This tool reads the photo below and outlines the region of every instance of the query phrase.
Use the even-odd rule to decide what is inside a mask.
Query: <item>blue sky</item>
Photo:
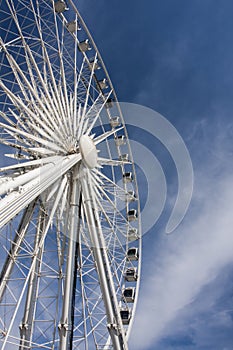
[[[232,120],[233,100],[233,52],[232,43],[233,23],[232,19],[233,5],[232,0],[201,0],[128,1],[103,1],[79,0],[77,5],[87,24],[101,53],[110,75],[120,101],[137,103],[151,108],[159,112],[173,124],[183,138],[189,150],[193,163],[195,180],[193,198],[190,208],[183,222],[170,237],[163,232],[170,212],[177,183],[174,166],[164,148],[153,139],[148,140],[143,133],[139,134],[131,130],[130,134],[131,138],[140,136],[140,142],[156,155],[165,171],[168,183],[168,196],[164,211],[157,223],[144,237],[143,246],[142,282],[137,315],[130,341],[130,350],[206,350],[229,350],[233,348],[233,223],[231,206],[233,197],[232,172],[233,168],[232,161],[233,148],[232,144],[233,126]]]

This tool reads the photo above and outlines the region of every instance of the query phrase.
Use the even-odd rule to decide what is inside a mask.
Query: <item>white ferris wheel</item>
[[[0,349],[5,350],[47,349],[76,350],[126,350],[135,312],[140,276],[141,241],[140,236],[140,212],[135,170],[122,114],[112,84],[96,46],[73,1],[55,0],[0,0],[0,139],[1,145],[0,168]]]

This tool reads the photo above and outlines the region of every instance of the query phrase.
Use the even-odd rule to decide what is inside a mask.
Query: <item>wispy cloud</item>
[[[130,344],[132,349],[149,349],[153,343],[153,349],[157,349],[158,343],[166,336],[173,334],[176,329],[179,333],[179,326],[183,321],[190,322],[196,312],[192,304],[204,288],[217,277],[225,266],[233,261],[233,217],[231,204],[233,200],[233,185],[231,176],[222,174],[220,178],[215,175],[213,176],[208,172],[211,167],[206,166],[205,169],[196,174],[196,187],[194,196],[193,205],[186,220],[174,235],[163,237],[154,243],[143,269],[142,286],[139,305]],[[202,305],[202,311],[214,305],[224,287],[218,293],[214,290],[208,290],[208,302]],[[226,314],[221,314],[222,323],[233,322]],[[146,238],[153,244],[153,236]],[[201,333],[197,326],[199,337]]]

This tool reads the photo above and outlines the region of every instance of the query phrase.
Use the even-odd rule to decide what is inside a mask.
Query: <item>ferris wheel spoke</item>
[[[28,117],[30,117],[32,121],[35,121],[45,128],[49,133],[54,135],[54,133],[45,125],[47,124],[42,123],[36,115],[31,111],[29,107],[25,105],[25,104],[20,98],[15,96],[5,85],[2,81],[0,81],[0,85],[12,101],[16,107],[23,109]],[[21,135],[25,136],[29,139],[34,139],[32,140],[45,144],[47,144],[42,140],[40,138],[39,142],[37,137],[35,136],[29,135],[28,133],[24,134],[25,132],[17,127],[17,130],[16,127],[5,124],[5,125],[1,123],[1,126],[13,131],[15,131],[16,134],[21,133]],[[10,109],[11,114],[16,118],[14,119],[18,120],[18,116],[15,112]],[[51,143],[53,144],[50,143],[55,150],[59,150],[55,144],[55,142]],[[30,125],[38,130],[38,127],[34,124],[36,123],[31,123],[29,122]],[[44,133],[42,129],[40,129],[40,133]],[[54,140],[57,140],[57,137],[55,136]],[[7,120],[7,115],[5,119]],[[3,112],[2,115],[4,115]],[[45,136],[48,137],[48,135]]]
[[[0,138],[0,143],[6,146],[10,147],[11,151],[12,149],[16,149],[19,154],[23,154],[21,153],[23,152],[27,154],[31,155],[31,153],[33,153],[24,146],[5,140],[7,139]],[[5,169],[3,168],[5,167],[1,168],[1,169]],[[15,138],[14,136],[16,135],[12,136]],[[16,154],[13,155],[16,156]],[[30,157],[29,155],[28,157]],[[15,156],[14,158],[16,158]]]
[[[43,59],[43,72],[45,84],[47,85],[47,78],[46,59],[45,46],[44,48],[42,37],[42,30],[40,16],[38,2],[38,0],[36,0],[37,8],[35,8],[35,2],[32,1],[34,0],[30,0],[30,5],[32,9],[34,20],[36,25],[39,38],[41,43],[41,47]]]
[[[8,130],[9,135],[11,130],[14,133],[11,133],[17,135],[19,134],[25,137],[27,141],[28,140],[32,140],[32,141],[40,144],[45,146],[46,148],[50,148],[53,154],[53,151],[59,152],[63,152],[65,150],[58,146],[53,142],[45,140],[42,138],[29,133],[19,129],[3,123],[1,121],[0,123],[0,127],[1,125],[4,129]]]
[[[62,95],[64,98],[63,105],[64,103],[64,108],[66,112],[68,117],[67,119],[70,120],[70,111],[68,107],[69,104],[68,99],[67,87],[66,80],[65,72],[64,68],[63,55],[63,42],[62,44],[64,33],[64,26],[62,26],[62,30],[61,39],[59,35],[58,23],[56,14],[55,9],[55,5],[53,2],[53,14],[55,26],[55,30],[57,42],[58,52],[60,64],[61,74],[61,80],[64,92],[64,95]]]
[[[71,112],[70,107],[69,109],[70,103],[68,93],[66,77],[64,64],[63,53],[63,49],[64,45],[63,41],[64,35],[64,24],[62,27],[62,31],[61,38],[60,40],[58,19],[55,10],[55,6],[53,2],[53,13],[55,26],[55,30],[57,43],[59,59],[60,63],[61,79],[60,89],[61,93],[60,94],[61,98],[62,108],[64,112],[63,115],[65,115],[64,120],[66,124],[68,135],[71,134],[73,130],[72,125],[72,119]]]
[[[109,223],[111,222],[109,217],[102,204],[101,203],[101,198],[104,203],[107,207],[108,205],[107,209],[110,208],[112,212],[113,210],[123,222],[127,222],[126,218],[125,217],[119,210],[116,205],[107,194],[106,192],[101,185],[97,184],[96,185],[96,191],[95,191],[97,195],[96,197],[99,205],[101,208],[101,210],[104,214],[106,218]],[[124,200],[124,198],[120,197],[118,198],[122,200]],[[112,227],[112,226],[113,225],[109,226]]]
[[[115,234],[116,243],[121,249],[127,237],[125,230],[125,226],[128,226],[128,229],[132,229],[126,217],[118,207],[116,200],[114,202],[111,198],[114,194],[114,198],[123,202],[131,201],[135,201],[136,199],[133,194],[127,192],[125,188],[123,188],[116,184],[112,182],[109,178],[100,173],[97,177],[96,172],[93,175],[93,180],[96,186],[95,185],[96,198],[101,211],[104,215],[106,221],[114,234],[114,230],[116,230],[116,222],[117,224],[117,231],[119,235]],[[109,239],[109,244],[111,242]],[[120,233],[121,239],[119,236]]]
[[[90,90],[91,86],[93,89],[93,81],[92,83],[94,71],[94,65],[92,68],[91,75],[87,84],[87,86],[82,82],[84,85],[86,97],[84,103],[84,107],[80,103],[79,105],[79,109],[78,113],[79,117],[78,119],[78,123],[76,127],[77,133],[77,139],[79,140],[82,134],[87,133],[88,135],[87,128],[91,131],[92,128],[88,127],[89,124],[94,125],[94,123],[90,121],[93,119],[92,115],[93,111],[95,115],[94,120],[95,123],[96,119],[96,113],[98,113],[96,110],[96,105],[97,107],[99,102],[102,97],[102,96],[101,92],[99,92],[95,100],[92,99],[90,95]],[[85,63],[86,59],[84,56],[83,63],[84,61]],[[90,104],[90,109],[89,107],[87,111],[88,104]],[[102,109],[103,105],[101,108]]]
[[[32,86],[21,69],[12,56],[8,52],[6,48],[6,46],[1,40],[1,44],[5,51],[7,56],[8,61],[11,66],[17,81],[22,92],[25,98],[25,101],[31,101],[31,103],[36,110],[40,117],[43,121],[43,127],[46,127],[46,124],[51,123],[48,125],[54,128],[59,134],[59,130],[51,117],[51,113],[50,112],[49,114],[47,109],[45,109],[45,105],[42,103],[41,99]],[[45,84],[40,74],[40,80],[42,84],[48,98],[51,104],[52,101],[46,85]],[[30,95],[29,96],[26,94],[24,86],[17,72],[19,72],[24,82],[29,90]],[[46,100],[46,99],[41,89],[40,91],[40,96],[42,96],[44,101]],[[37,118],[37,122],[41,124],[42,124],[39,118]],[[36,119],[36,115],[34,113],[33,119]],[[5,89],[5,93],[9,92],[10,91]],[[10,93],[9,96],[12,100],[12,96]],[[18,102],[15,98],[13,102]],[[58,122],[61,119],[57,118]],[[44,114],[45,112],[46,114],[46,119]],[[48,105],[47,103],[47,107],[51,107]],[[29,116],[32,117],[31,113]],[[43,110],[44,113],[42,113]],[[53,113],[54,115],[54,110]]]
[[[61,86],[59,91],[59,89],[57,89],[57,84],[56,86],[56,90],[58,95],[56,100],[58,101],[59,109],[63,118],[64,126],[66,129],[66,134],[70,135],[68,134],[71,132],[71,128],[69,127],[70,117],[68,105],[68,100],[66,86],[63,64],[62,58],[60,58],[60,65],[62,73],[64,90],[62,91]],[[44,90],[46,93],[47,98],[50,95],[48,89],[47,85],[46,85],[34,58],[34,57],[31,51],[30,52],[30,56],[32,60],[38,76]],[[66,99],[67,98],[66,104],[65,105],[64,98],[64,94]],[[68,113],[68,118],[65,117],[66,113]],[[50,72],[52,72],[52,68],[50,68]],[[49,64],[51,64],[50,61]],[[51,97],[50,100],[51,102]]]
[[[50,90],[52,98],[50,96],[48,107],[49,110],[51,104],[53,109],[52,113],[55,117],[55,123],[57,123],[56,127],[55,125],[55,130],[59,129],[57,127],[58,125],[61,130],[62,134],[61,140],[62,139],[64,143],[65,142],[64,138],[68,136],[69,134],[67,126],[67,121],[66,121],[62,105],[61,104],[60,98],[60,94],[56,88],[55,91],[50,83]]]
[[[67,124],[67,117],[66,119],[64,110],[65,106],[61,104],[61,99],[63,98],[63,94],[61,89],[59,93],[58,83],[55,78],[53,70],[51,61],[48,54],[42,35],[43,32],[40,30],[38,30],[40,37],[41,45],[42,43],[43,56],[45,56],[49,71],[53,87],[50,86],[50,89],[53,95],[53,102],[52,100],[48,89],[48,85],[46,84],[46,80],[44,80],[37,65],[33,55],[31,51],[30,52],[30,56],[33,62],[33,64],[35,68],[39,79],[42,85],[44,91],[46,95],[45,99],[47,98],[50,104],[54,105],[54,101],[56,104],[56,109],[58,108],[59,111],[63,120],[63,124],[62,124],[66,131],[66,134],[72,131],[68,128]],[[62,57],[58,56],[60,57],[60,63],[63,76],[63,82],[66,86],[63,66],[63,62]],[[61,122],[59,118],[57,118],[57,122]],[[54,89],[55,94],[53,93],[53,89]],[[44,71],[46,71],[46,68],[44,68]],[[64,93],[67,93],[66,89]],[[69,112],[68,108],[66,112]],[[68,118],[69,121],[71,119],[69,118]],[[56,43],[59,44],[59,42]],[[47,78],[47,73],[46,76]]]
[[[90,89],[92,85],[92,82],[95,70],[95,68],[94,64],[91,70],[91,75],[90,73],[87,89],[86,98],[84,103],[83,112],[83,116],[86,115],[87,108],[90,95]],[[96,52],[94,59],[94,63],[97,57],[97,53]]]
[[[29,101],[28,93],[27,92],[20,78],[18,71],[19,71],[19,67],[16,62],[10,54],[7,49],[7,45],[4,44],[1,38],[0,39],[0,45],[1,49],[3,49],[5,53],[9,64],[12,69],[12,71],[18,84],[23,95],[25,100],[28,101]]]
[[[95,119],[96,115],[96,112],[97,114],[102,105],[103,97],[100,91],[95,99],[96,100],[91,99],[91,103],[88,107],[88,109],[85,117],[89,119],[90,121],[94,119]]]
[[[107,101],[111,95],[112,94],[112,90],[111,89],[107,96],[103,97],[102,93],[100,93],[97,99],[98,99],[98,101],[100,96],[103,100],[103,101],[99,107],[95,114],[95,116],[93,120],[87,130],[85,130],[85,132],[88,136],[90,134],[96,123],[100,116],[100,114],[105,106]],[[97,103],[97,101],[96,100],[94,104],[93,102],[91,109],[88,111],[91,112],[94,105],[95,107]],[[88,115],[90,113],[87,113],[87,117]]]
[[[105,132],[102,134],[96,137],[94,140],[95,145],[97,145],[108,138],[109,137],[116,133],[117,132],[121,130],[122,130],[123,127],[118,127],[120,128],[109,131]]]
[[[101,157],[99,157],[98,162],[101,166],[122,166],[122,164],[130,164],[130,161],[122,161],[113,159],[109,159]]]
[[[73,132],[76,131],[77,123],[77,104],[78,106],[77,99],[77,83],[78,79],[77,68],[77,52],[78,48],[77,45],[74,45],[74,65],[73,69],[74,73],[74,78],[73,85],[74,83],[73,100],[73,105],[72,103],[73,108],[71,108],[71,109],[73,116]],[[77,22],[77,14],[75,14],[75,18],[76,30],[77,30],[78,23]],[[70,99],[71,101],[71,98]]]
[[[26,98],[26,102],[27,101],[31,100],[28,97],[24,86],[22,80],[21,80],[22,78],[24,82],[29,90],[39,103],[39,100],[37,89],[35,90],[28,78],[27,79],[26,75],[20,67],[7,47],[11,47],[8,45],[7,45],[0,39],[1,48],[3,49],[5,53],[10,66],[11,66],[13,74],[14,74],[17,81],[21,90]],[[19,74],[21,77],[21,79],[20,80]]]
[[[124,241],[123,243],[121,238],[120,240],[119,234],[121,234],[125,241],[125,234],[121,228],[119,224],[121,220],[123,224],[126,220],[125,218],[118,210],[115,205],[111,205],[107,208],[104,208],[101,203],[101,201],[97,199],[97,203],[99,208],[100,208],[101,212],[104,216],[105,217],[101,221],[108,224],[110,231],[107,236],[113,236],[113,239],[108,239],[108,246],[107,248],[112,245],[114,240],[114,244],[122,249],[123,247]],[[117,216],[118,226],[117,225],[117,230],[118,236],[115,231],[116,229],[114,222],[114,218],[116,222],[116,220],[113,216],[113,211],[115,208],[114,216]],[[110,210],[110,212],[106,212],[108,211],[106,209]],[[110,200],[109,202],[113,204]],[[123,228],[125,225],[123,226],[122,224]]]
[[[37,85],[35,81],[34,76],[32,69],[32,67],[30,62],[31,56],[31,52],[29,51],[28,53],[28,47],[24,38],[24,36],[22,32],[21,27],[18,20],[16,11],[14,5],[13,1],[11,0],[10,1],[6,0],[7,3],[11,12],[13,18],[21,39],[24,45],[25,59],[27,66],[29,74],[34,90],[35,91],[37,91]],[[10,4],[11,2],[11,6]],[[30,56],[30,60],[29,58]]]

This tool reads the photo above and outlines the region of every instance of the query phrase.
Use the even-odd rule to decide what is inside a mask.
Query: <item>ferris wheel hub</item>
[[[80,138],[79,142],[79,146],[82,158],[82,159],[87,167],[91,169],[94,168],[98,165],[97,160],[98,153],[95,145],[92,139],[92,138],[87,135],[82,135]]]

